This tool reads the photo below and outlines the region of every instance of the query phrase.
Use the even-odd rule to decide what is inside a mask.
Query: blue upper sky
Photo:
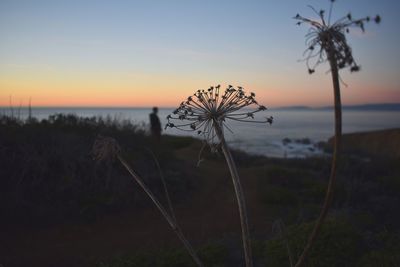
[[[108,74],[116,76],[136,72],[165,77],[189,77],[202,83],[210,81],[246,84],[258,88],[282,88],[283,95],[290,93],[288,88],[298,85],[316,87],[318,81],[326,81],[327,77],[315,78],[313,83],[308,79],[305,65],[297,61],[305,50],[304,37],[308,27],[297,26],[292,18],[297,12],[308,17],[317,17],[306,5],[328,9],[329,1],[316,0],[214,1],[165,0],[131,1],[117,0],[113,1],[73,0],[66,1],[48,0],[0,0],[0,79],[10,80],[16,68],[30,68],[34,71],[52,69],[83,80],[82,76],[93,77]],[[334,6],[333,19],[347,14],[350,10],[355,17],[380,14],[383,19],[381,25],[369,24],[364,35],[356,30],[348,36],[357,62],[364,68],[361,76],[353,78],[344,72],[343,77],[348,84],[352,82],[361,87],[380,80],[380,85],[389,91],[388,96],[400,95],[399,84],[400,57],[398,53],[400,17],[400,2],[391,0],[372,1],[352,0],[337,0]],[[329,66],[321,66],[319,75],[324,77]],[[289,100],[288,104],[305,104],[318,105],[318,99],[309,103],[295,103]],[[182,83],[188,82],[183,78]]]

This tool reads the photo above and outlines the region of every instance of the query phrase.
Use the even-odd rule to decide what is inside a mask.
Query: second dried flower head
[[[297,25],[306,24],[310,26],[309,31],[306,36],[306,44],[308,48],[304,53],[308,68],[310,74],[314,73],[316,66],[328,60],[335,61],[339,69],[350,67],[351,72],[360,70],[360,66],[355,61],[353,57],[351,48],[348,44],[346,38],[346,33],[349,33],[350,28],[358,28],[365,32],[364,24],[372,20],[377,24],[381,22],[381,18],[378,14],[374,18],[366,17],[358,19],[354,19],[350,13],[332,23],[330,21],[334,0],[331,0],[331,4],[327,18],[324,10],[318,11],[311,6],[310,7],[317,15],[319,18],[318,20],[306,18],[298,14],[293,18],[298,20]],[[312,64],[310,66],[311,60],[314,60]]]

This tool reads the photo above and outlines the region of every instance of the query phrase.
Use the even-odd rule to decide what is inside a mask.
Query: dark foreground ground
[[[238,215],[230,177],[221,154],[211,154],[207,149],[198,157],[203,143],[190,138],[166,136],[158,143],[145,135],[143,130],[129,123],[105,119],[84,119],[71,116],[56,115],[43,122],[29,121],[24,123],[5,117],[0,118],[0,262],[4,267],[21,266],[193,266],[190,259],[165,221],[118,161],[95,162],[91,153],[93,142],[99,134],[113,137],[120,143],[124,155],[162,202],[166,203],[160,178],[152,153],[156,155],[167,183],[178,220],[185,234],[197,249],[206,266],[243,266]],[[334,203],[320,237],[307,262],[307,266],[400,266],[400,234],[400,167],[398,155],[389,151],[400,151],[392,148],[399,145],[399,129],[367,136],[363,134],[344,138],[344,154],[341,159]],[[248,205],[256,266],[290,266],[289,258],[297,259],[318,214],[325,192],[330,165],[330,158],[288,159],[273,159],[251,156],[235,151],[234,156],[238,165]]]

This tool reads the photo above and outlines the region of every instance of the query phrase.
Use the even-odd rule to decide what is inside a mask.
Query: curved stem
[[[242,240],[243,244],[246,267],[252,267],[253,265],[251,246],[248,222],[247,211],[242,187],[240,181],[239,175],[234,161],[231,153],[227,145],[223,134],[222,129],[217,123],[214,124],[216,133],[221,143],[221,147],[225,157],[228,167],[230,171],[232,180],[234,187],[238,205],[238,209],[240,217],[241,226],[242,234]]]
[[[170,211],[170,214],[173,220],[174,220],[176,224],[177,222],[171,199],[168,191],[167,184],[162,171],[161,168],[160,164],[156,156],[151,149],[147,148],[146,150],[151,154],[156,165],[161,180],[163,185],[165,197],[166,197],[168,206]]]
[[[176,222],[166,210],[151,191],[143,182],[139,175],[134,171],[122,156],[118,153],[118,159],[131,175],[134,179],[150,198],[161,213],[167,221],[168,223],[181,241],[196,264],[200,267],[204,266],[197,255],[195,251],[189,242],[184,235],[178,224]]]
[[[319,234],[320,230],[332,201],[335,183],[336,181],[336,173],[339,156],[341,142],[342,126],[342,113],[341,106],[340,87],[338,70],[337,63],[334,57],[333,53],[328,53],[332,79],[334,92],[334,102],[335,122],[335,126],[334,147],[332,159],[330,176],[324,202],[319,217],[309,238],[307,244],[304,249],[295,267],[303,266],[305,260],[317,238]]]

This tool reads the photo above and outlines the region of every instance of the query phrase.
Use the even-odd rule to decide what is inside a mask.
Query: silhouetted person
[[[161,130],[162,132],[161,124],[159,118],[157,114],[158,113],[158,109],[157,107],[153,107],[153,112],[148,116],[150,116],[151,132],[157,141],[159,141],[161,137]]]

